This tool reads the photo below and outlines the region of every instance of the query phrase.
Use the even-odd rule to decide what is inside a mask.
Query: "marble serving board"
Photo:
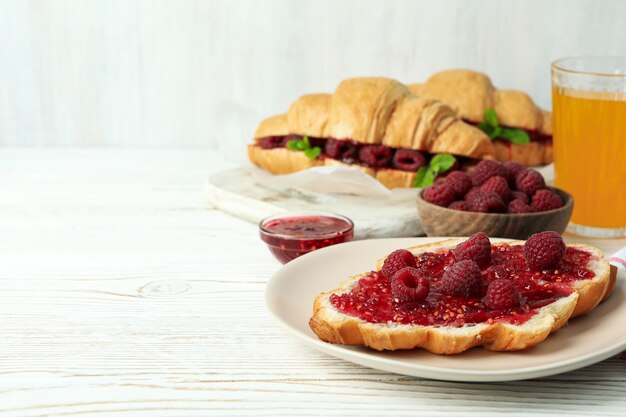
[[[424,236],[417,211],[415,199],[417,189],[394,190],[389,196],[372,196],[337,194],[328,194],[276,184],[254,175],[248,167],[240,167],[215,173],[209,177],[205,190],[210,205],[218,209],[251,222],[257,223],[264,217],[281,212],[290,211],[329,211],[348,216],[355,224],[355,239]]]

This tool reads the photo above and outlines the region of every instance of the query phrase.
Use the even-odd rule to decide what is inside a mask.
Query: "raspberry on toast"
[[[458,354],[477,345],[495,351],[511,351],[529,348],[543,341],[549,334],[565,325],[570,318],[589,312],[608,296],[611,289],[608,264],[600,250],[587,245],[568,245],[562,262],[552,269],[543,271],[528,268],[523,252],[524,241],[499,242],[492,245],[492,264],[481,272],[485,286],[480,296],[468,299],[446,294],[442,289],[440,280],[444,272],[456,262],[454,249],[466,239],[450,239],[445,241],[408,248],[416,257],[418,269],[423,268],[431,278],[430,293],[426,299],[412,302],[395,299],[388,283],[389,279],[379,273],[385,259],[379,260],[375,271],[351,277],[335,290],[323,293],[316,297],[309,325],[319,338],[327,342],[352,345],[364,345],[377,350],[388,350],[422,348],[438,354]],[[486,296],[489,284],[502,278],[503,273],[519,292],[514,294],[500,294],[512,285],[498,285],[498,298],[519,296],[520,303],[506,303],[508,308],[496,311],[488,306],[495,303]]]

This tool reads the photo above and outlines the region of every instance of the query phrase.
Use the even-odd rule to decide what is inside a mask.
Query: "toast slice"
[[[367,312],[360,316],[339,309],[332,301],[345,294],[350,294],[369,279],[385,279],[379,272],[383,265],[384,259],[379,260],[375,271],[351,277],[334,290],[323,293],[316,297],[313,308],[313,315],[309,322],[311,328],[321,340],[333,343],[352,345],[364,345],[377,350],[389,350],[423,348],[436,354],[458,354],[477,345],[493,351],[510,351],[527,349],[541,342],[551,333],[564,326],[570,318],[590,311],[606,298],[611,288],[609,266],[601,251],[588,245],[568,245],[568,251],[587,254],[585,269],[592,272],[583,277],[571,277],[566,283],[537,280],[537,285],[545,285],[563,290],[559,297],[549,298],[533,307],[529,304],[524,309],[507,316],[473,322],[452,322],[445,324],[424,324],[402,321],[372,319]],[[444,241],[412,247],[407,249],[419,260],[433,254],[447,254],[465,239],[450,239]],[[511,241],[492,244],[492,254],[501,246],[507,246],[514,250],[522,250],[524,241]],[[472,301],[487,310],[479,298]],[[490,267],[482,272],[483,276],[488,273]],[[421,309],[413,312],[419,314]]]

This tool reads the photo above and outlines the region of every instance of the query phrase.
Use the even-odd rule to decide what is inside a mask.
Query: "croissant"
[[[531,166],[551,163],[553,159],[552,142],[552,120],[551,113],[538,107],[525,92],[514,90],[500,90],[495,88],[487,75],[479,72],[468,70],[449,70],[433,74],[424,84],[411,84],[407,87],[414,94],[424,98],[440,100],[448,105],[465,121],[472,124],[477,124],[483,121],[486,108],[493,108],[497,115],[501,126],[526,130],[531,139],[530,144],[524,145],[511,143],[505,140],[496,138],[494,145],[497,160],[504,161],[513,160]]]
[[[495,157],[494,147],[490,139],[480,130],[463,122],[450,107],[436,100],[413,96],[406,86],[393,79],[380,78],[355,78],[342,81],[333,94],[315,94],[303,95],[291,105],[286,114],[271,117],[261,122],[254,135],[255,142],[248,146],[249,159],[255,164],[275,174],[285,174],[316,166],[340,164],[355,166],[373,176],[389,188],[412,186],[417,169],[426,163],[428,154],[451,153],[466,160],[491,159]],[[291,140],[300,138],[307,136],[311,146],[319,146],[322,151],[317,158],[310,159],[304,152],[288,149],[286,144]]]

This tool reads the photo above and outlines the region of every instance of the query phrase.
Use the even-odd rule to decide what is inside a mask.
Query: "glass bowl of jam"
[[[286,212],[267,217],[260,222],[259,227],[260,237],[268,246],[273,255],[283,264],[309,252],[332,245],[349,241],[353,239],[354,225],[352,221],[344,216],[332,213],[322,212],[306,212]]]

